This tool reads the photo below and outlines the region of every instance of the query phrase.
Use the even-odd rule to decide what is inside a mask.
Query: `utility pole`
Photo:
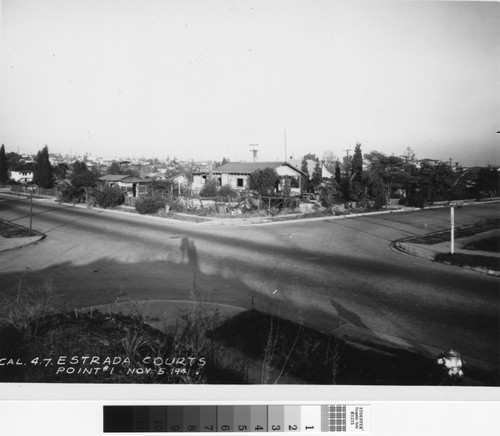
[[[287,162],[287,141],[286,134],[286,130],[285,128],[284,134],[285,150],[285,162]]]
[[[249,150],[252,152],[253,156],[253,162],[255,162],[256,161],[258,149],[256,147],[260,145],[258,144],[251,144],[248,146],[253,147]]]
[[[453,256],[454,253],[454,205],[452,204],[451,203],[450,212],[451,232],[450,251]]]
[[[32,225],[33,207],[33,190],[31,187],[30,192],[30,235],[32,235]]]
[[[351,149],[344,149],[346,150],[342,150],[346,152],[347,159],[349,159],[349,151],[351,151]]]

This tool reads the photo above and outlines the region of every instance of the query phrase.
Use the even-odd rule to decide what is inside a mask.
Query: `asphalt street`
[[[74,207],[45,201],[34,201],[33,228],[48,236],[36,244],[0,253],[0,289],[16,285],[20,278],[30,284],[51,280],[57,293],[67,295],[75,306],[99,305],[127,298],[135,300],[180,300],[216,302],[273,313],[325,331],[381,337],[411,346],[444,350],[452,348],[479,361],[499,367],[500,315],[499,279],[468,270],[411,257],[392,250],[389,245],[394,240],[449,228],[449,208],[339,219],[322,219],[240,227],[211,226],[117,212]],[[29,226],[29,200],[2,195],[0,199],[0,218],[25,226]],[[498,203],[462,207],[455,211],[456,226],[471,224],[485,218],[498,217]]]

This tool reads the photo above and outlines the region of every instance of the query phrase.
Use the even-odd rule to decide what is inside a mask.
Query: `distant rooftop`
[[[109,174],[103,176],[98,179],[101,181],[118,182],[135,183],[146,182],[146,180],[132,175],[113,175]]]

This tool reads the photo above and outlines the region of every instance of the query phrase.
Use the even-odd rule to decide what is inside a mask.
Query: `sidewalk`
[[[450,253],[451,249],[451,241],[446,241],[433,244],[420,244],[411,242],[412,237],[405,240],[394,241],[391,245],[395,249],[404,253],[432,261],[435,261],[435,256],[440,253],[445,254]],[[475,256],[483,256],[492,257],[500,259],[500,253],[487,251],[473,250],[463,248],[471,243],[486,238],[500,236],[500,229],[497,229],[479,233],[474,235],[456,239],[454,243],[454,252],[457,254],[465,254]],[[464,267],[493,276],[500,276],[500,271],[496,270],[478,267]]]
[[[0,252],[11,250],[18,248],[35,243],[39,241],[46,236],[40,234],[35,236],[25,237],[20,237],[6,238],[0,235]]]
[[[234,227],[258,225],[268,225],[285,224],[291,222],[299,223],[326,220],[346,219],[351,218],[367,216],[374,216],[386,214],[417,211],[422,210],[441,208],[448,208],[450,204],[444,203],[435,204],[421,208],[411,207],[400,205],[394,206],[387,210],[383,210],[371,212],[353,213],[335,216],[335,215],[314,216],[308,217],[307,214],[299,213],[271,216],[272,215],[258,216],[252,216],[238,215],[230,217],[223,217],[205,216],[186,213],[174,212],[175,216],[142,215],[137,212],[134,207],[122,205],[111,209],[103,209],[98,207],[94,207],[79,203],[71,205],[68,203],[63,203],[69,207],[73,207],[89,209],[94,209],[104,212],[133,214],[139,217],[150,219],[169,220],[170,222],[185,223],[200,226],[217,226]],[[468,200],[461,203],[461,206],[490,203],[492,202],[496,203],[500,202],[500,198],[492,198],[491,200],[487,200],[474,203]],[[32,200],[47,202],[58,202],[53,197],[35,196]],[[4,193],[10,195],[18,195],[17,193],[5,192],[0,189],[0,194]],[[20,196],[29,200],[29,195],[25,194]]]

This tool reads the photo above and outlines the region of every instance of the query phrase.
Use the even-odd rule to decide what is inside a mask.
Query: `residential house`
[[[10,171],[10,173],[9,178],[19,183],[25,184],[30,183],[32,183],[33,179],[33,176],[34,172],[29,170],[18,170],[14,171]]]
[[[196,192],[200,190],[208,178],[212,178],[218,181],[218,186],[229,185],[234,189],[238,191],[249,189],[249,182],[250,174],[257,170],[262,170],[268,168],[274,168],[278,174],[280,181],[277,187],[278,191],[283,191],[286,179],[290,180],[291,188],[291,192],[295,194],[300,194],[301,178],[307,175],[300,170],[287,162],[244,162],[234,163],[230,162],[216,168],[209,172],[199,173],[193,173],[193,190]]]
[[[131,175],[113,175],[110,174],[103,176],[98,179],[102,187],[103,186],[116,186],[123,190],[126,196],[131,197],[138,197],[146,192],[146,185],[148,181],[142,178]]]
[[[172,177],[171,179],[173,183],[179,186],[186,186],[188,183],[188,179],[184,173],[180,173]]]
[[[316,167],[316,161],[312,159],[307,159],[306,162],[307,166],[307,170],[309,178],[312,178]],[[329,178],[333,177],[333,174],[326,168],[325,164],[322,160],[321,163],[322,178]],[[292,159],[288,161],[288,162],[296,168],[301,170],[302,164],[302,160],[296,159]]]

